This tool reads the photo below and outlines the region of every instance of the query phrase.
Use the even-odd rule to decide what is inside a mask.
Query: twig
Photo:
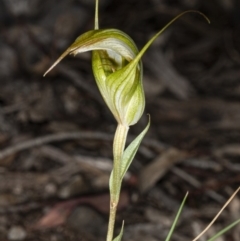
[[[67,140],[78,139],[86,139],[103,140],[110,141],[113,139],[113,135],[99,132],[64,132],[66,133],[62,133],[52,134],[25,141],[26,142],[19,143],[17,144],[0,151],[0,160],[21,151],[45,144],[53,142],[58,142]]]
[[[195,241],[197,240],[210,228],[220,215],[227,206],[232,200],[238,192],[240,190],[240,186],[232,195],[227,201],[221,209],[217,214],[206,228],[194,239],[191,241]]]
[[[82,139],[87,140],[91,140],[112,141],[113,139],[113,135],[111,134],[107,134],[100,132],[62,132],[64,133],[59,133],[47,135],[42,137],[38,137],[34,139],[28,140],[24,142],[18,143],[14,145],[4,149],[5,150],[0,151],[0,160],[5,158],[18,152],[33,148],[38,146],[45,145],[52,142],[59,142],[69,140]],[[153,139],[146,139],[141,143],[143,144],[150,147],[155,148],[159,151],[165,149],[166,147],[167,146],[160,142]],[[128,142],[134,139],[134,137],[133,136],[129,136],[129,141],[126,142]]]
[[[171,170],[173,173],[180,177],[184,180],[191,184],[193,186],[197,188],[200,188],[202,186],[201,182],[200,182],[195,178],[189,174],[185,172],[179,168],[175,167],[174,166]],[[211,190],[207,190],[206,193],[206,194],[214,200],[220,203],[221,203],[225,202],[225,198],[215,192],[216,191]]]

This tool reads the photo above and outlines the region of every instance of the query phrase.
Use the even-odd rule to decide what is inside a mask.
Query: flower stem
[[[107,237],[106,241],[112,241],[113,239],[114,228],[116,215],[117,208],[117,204],[113,205],[113,204],[110,200],[110,206],[109,221],[108,226]]]
[[[109,220],[107,237],[106,241],[112,241],[113,237],[115,221],[116,214],[119,198],[121,186],[121,162],[127,137],[127,135],[129,128],[130,127],[119,124],[116,130],[116,131],[113,144],[113,154],[114,158],[112,176],[112,181],[110,189],[110,209]]]

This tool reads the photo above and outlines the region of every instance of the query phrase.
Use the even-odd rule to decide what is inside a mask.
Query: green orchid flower
[[[144,47],[140,53],[130,36],[119,30],[115,29],[98,29],[98,17],[96,16],[95,29],[87,32],[78,37],[75,41],[57,60],[49,69],[45,74],[45,75],[59,63],[66,55],[71,54],[75,55],[82,52],[92,51],[92,66],[95,79],[101,94],[108,107],[119,124],[126,126],[130,126],[136,124],[141,117],[145,106],[145,99],[142,82],[142,67],[141,58],[145,51],[158,36],[171,24],[179,17],[188,12],[195,12],[193,11],[186,11],[175,18],[153,37]],[[201,12],[200,14],[206,18]]]
[[[92,51],[92,66],[95,79],[101,94],[108,107],[119,124],[127,126],[135,124],[141,118],[145,105],[145,100],[142,82],[142,64],[140,60],[132,65],[133,58],[134,60],[139,52],[133,40],[128,35],[121,31],[116,29],[106,29],[102,30],[96,29],[87,32],[78,37],[74,43],[65,51],[45,74],[46,74],[60,62],[66,55],[71,54],[75,55],[82,52]]]

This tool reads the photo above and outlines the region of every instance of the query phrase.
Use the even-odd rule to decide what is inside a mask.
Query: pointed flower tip
[[[44,78],[52,69],[52,67],[50,67],[43,75]]]
[[[52,65],[44,74],[43,77],[44,77],[58,64],[59,64],[60,61],[69,54],[70,50],[70,48],[68,48],[54,63]]]
[[[60,62],[62,58],[60,56],[59,60],[58,58],[56,62],[55,60],[55,63],[44,73],[43,77],[45,77],[56,65]]]
[[[186,11],[179,15],[184,15],[186,13],[192,13],[190,12],[200,14],[208,23],[209,25],[211,23],[210,19],[203,13],[201,11],[193,10],[190,10]]]
[[[58,62],[58,60],[44,73],[43,77],[45,77],[57,64],[61,61],[59,60]]]

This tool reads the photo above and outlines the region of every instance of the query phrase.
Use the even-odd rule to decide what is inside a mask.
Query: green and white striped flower
[[[104,100],[119,124],[127,126],[135,124],[140,118],[143,112],[145,105],[144,93],[142,83],[142,64],[140,59],[137,61],[133,61],[139,53],[137,48],[134,42],[128,35],[121,31],[116,29],[103,29],[105,30],[96,29],[87,32],[78,37],[76,40],[59,58],[46,73],[48,72],[62,60],[66,55],[71,54],[75,55],[83,52],[92,51],[92,66],[95,79],[102,96]]]
[[[186,11],[179,15],[171,21],[151,39],[148,42],[140,52],[138,50],[133,40],[128,35],[121,31],[116,29],[98,29],[98,9],[96,9],[95,24],[95,29],[87,32],[79,36],[75,41],[58,59],[45,74],[46,74],[62,60],[66,55],[71,54],[75,55],[82,52],[92,51],[92,66],[95,79],[102,96],[118,123],[125,126],[131,126],[138,122],[144,110],[145,104],[145,100],[142,82],[142,68],[141,57],[156,38],[170,25],[179,17],[188,12],[195,12],[193,11]]]

